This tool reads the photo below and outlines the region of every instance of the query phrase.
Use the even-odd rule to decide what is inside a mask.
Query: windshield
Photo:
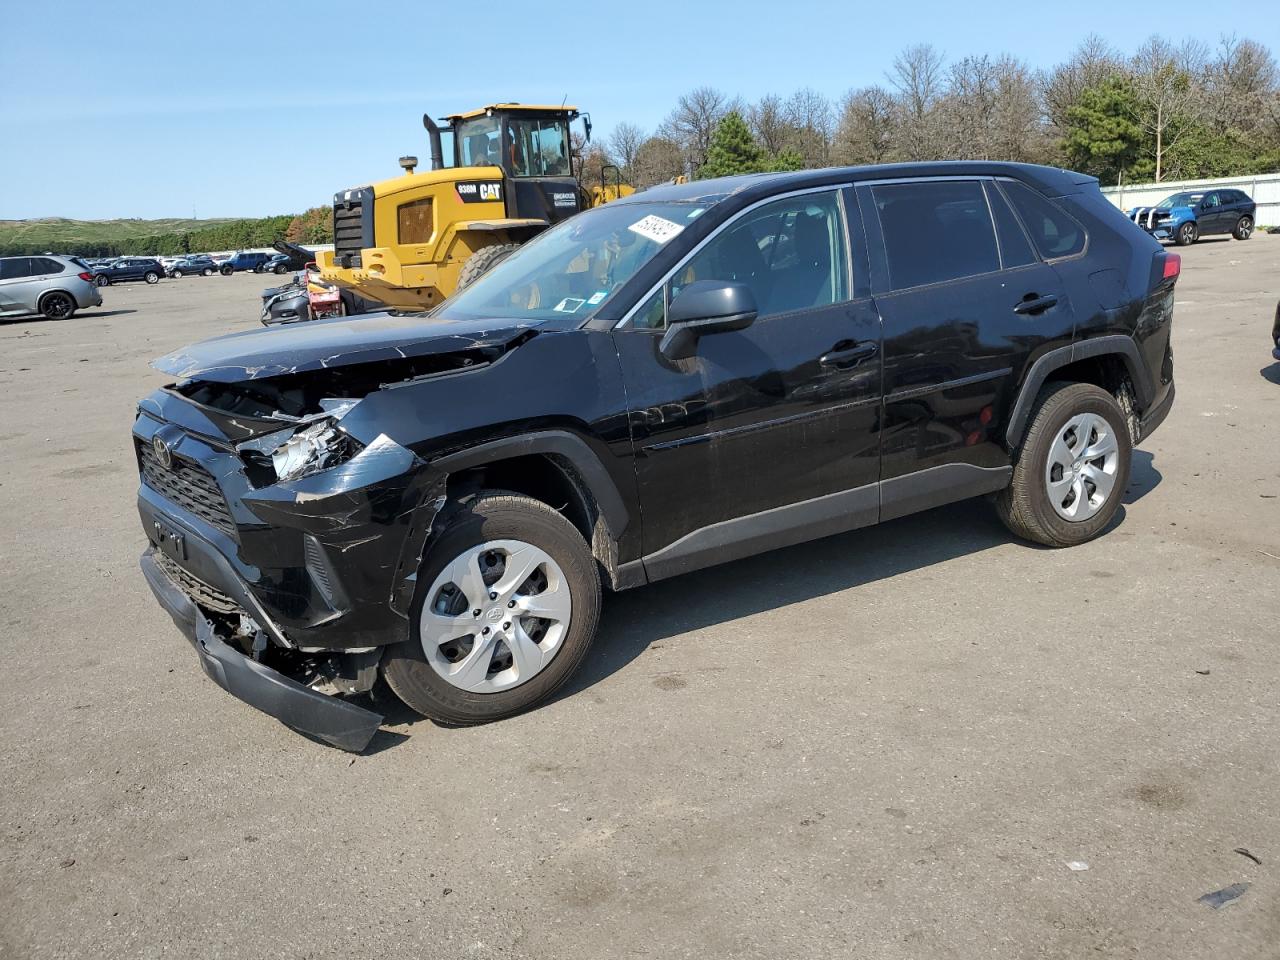
[[[498,118],[490,116],[483,116],[457,123],[455,134],[458,151],[458,166],[475,166],[500,165],[501,155]]]
[[[1158,205],[1158,209],[1170,209],[1176,206],[1193,206],[1201,200],[1204,195],[1203,193],[1182,192],[1169,196]]]
[[[568,129],[564,119],[536,119],[510,118],[508,122],[508,131],[512,145],[512,175],[517,177],[534,176],[566,176],[570,175]]]
[[[607,302],[613,293],[707,208],[703,205],[683,203],[630,203],[608,205],[580,213],[546,232],[508,257],[441,307],[441,314],[455,319],[511,318],[585,320]]]

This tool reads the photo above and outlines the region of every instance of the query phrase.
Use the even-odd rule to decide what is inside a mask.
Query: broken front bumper
[[[383,719],[380,715],[340,699],[315,691],[248,657],[219,638],[212,623],[186,594],[175,585],[157,566],[152,547],[141,556],[140,564],[144,575],[155,596],[196,650],[205,673],[216,683],[231,694],[293,728],[344,750],[360,752],[367,746]]]

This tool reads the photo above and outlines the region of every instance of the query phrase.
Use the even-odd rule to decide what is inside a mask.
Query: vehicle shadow
[[[986,498],[975,498],[888,522],[697,571],[637,589],[605,594],[599,634],[584,665],[551,700],[577,696],[637,659],[654,644],[695,631],[854,588],[1011,543],[1033,551],[1051,549],[1016,539],[1006,530]],[[1150,452],[1135,449],[1129,485],[1109,532],[1124,522],[1126,504],[1134,504],[1163,481]],[[384,724],[412,728],[423,720],[386,689],[378,689],[352,701],[385,714]],[[380,730],[365,752],[370,754],[393,747],[406,738],[391,731]]]
[[[1276,362],[1260,370],[1260,375],[1269,382],[1276,385],[1280,385],[1280,362]]]
[[[54,320],[38,314],[29,314],[4,318],[0,318],[0,326],[7,326],[30,323],[59,323],[68,322],[68,320]],[[79,311],[69,319],[70,323],[80,319],[95,319],[136,313],[136,309],[119,309],[105,311],[89,310]]]

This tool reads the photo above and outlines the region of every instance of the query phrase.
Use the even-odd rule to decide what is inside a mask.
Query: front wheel
[[[104,287],[110,285],[111,282],[109,277],[100,274],[95,277],[95,284],[99,287]]]
[[[69,318],[74,314],[77,305],[72,297],[68,294],[59,291],[47,294],[40,303],[40,312],[47,318],[53,320],[64,320]]]
[[[466,288],[495,265],[503,260],[518,248],[518,244],[499,244],[482,248],[470,255],[460,271],[457,287],[458,291]]]
[[[220,269],[220,273],[224,276],[231,276],[233,272],[233,268],[225,266]]]
[[[208,277],[212,275],[215,271],[211,268],[206,268],[202,270],[202,276]]]
[[[1175,236],[1175,243],[1180,246],[1185,246],[1193,244],[1196,240],[1198,236],[1198,230],[1197,225],[1193,222],[1186,222],[1179,227]]]
[[[175,269],[170,276],[173,278],[178,279],[182,278],[183,274],[182,270],[177,270]]]
[[[144,276],[145,283],[154,284],[158,282],[159,276],[155,271],[148,271]]]
[[[1238,240],[1248,240],[1254,230],[1254,224],[1252,218],[1248,216],[1242,216],[1238,221],[1233,231],[1233,237]]]
[[[1045,387],[1017,457],[1010,485],[997,495],[996,504],[1001,519],[1013,533],[1025,539],[1053,547],[1073,546],[1091,540],[1102,532],[1113,519],[1129,479],[1132,449],[1126,418],[1114,396],[1098,386],[1085,383],[1056,383]]]
[[[422,561],[408,639],[386,650],[381,668],[390,688],[413,710],[445,723],[472,724],[502,719],[528,709],[547,698],[573,674],[586,655],[596,633],[601,599],[600,579],[595,562],[579,531],[562,515],[541,501],[506,491],[484,491],[457,508]]]
[[[287,267],[283,264],[278,264],[273,268],[273,272],[277,275],[284,275],[287,271]]]

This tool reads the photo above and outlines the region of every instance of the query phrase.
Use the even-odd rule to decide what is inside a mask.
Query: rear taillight
[[[93,280],[93,274],[86,272],[82,272],[78,274],[79,279],[88,282]]]
[[[1181,258],[1179,254],[1173,253],[1166,253],[1163,268],[1163,279],[1176,279],[1180,276]]]

